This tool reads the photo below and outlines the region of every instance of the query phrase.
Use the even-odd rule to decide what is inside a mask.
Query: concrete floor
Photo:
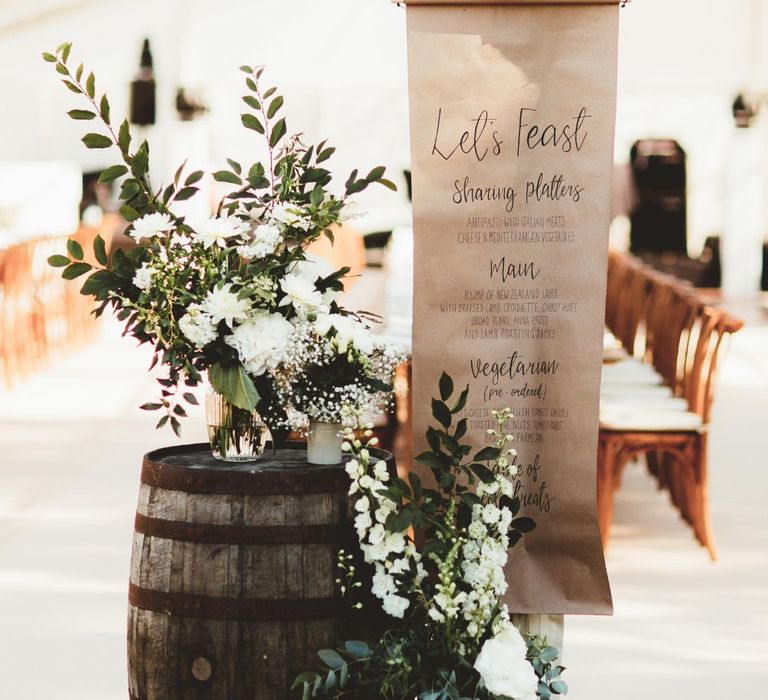
[[[170,431],[155,433],[153,418],[136,407],[154,396],[155,385],[145,372],[150,356],[118,336],[115,326],[107,324],[102,340],[85,351],[53,363],[49,369],[11,391],[0,392],[0,700],[124,700],[126,693],[124,630],[130,543],[142,453],[177,441]],[[630,468],[617,498],[613,540],[607,557],[617,613],[611,618],[571,617],[566,622],[566,664],[571,700],[718,700],[735,697],[764,697],[768,671],[768,326],[745,327],[735,338],[722,373],[711,434],[711,501],[720,560],[714,565],[640,467]],[[184,425],[183,442],[204,441],[202,416],[196,412]]]

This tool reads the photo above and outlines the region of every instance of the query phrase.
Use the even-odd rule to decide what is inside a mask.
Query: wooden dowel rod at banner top
[[[627,5],[632,0],[391,0],[394,4],[411,6],[426,5],[432,6],[441,5],[449,6],[450,5],[478,6],[487,5],[545,5],[549,6],[556,5]]]

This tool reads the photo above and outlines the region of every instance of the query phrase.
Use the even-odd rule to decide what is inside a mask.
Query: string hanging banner
[[[615,106],[619,2],[565,0],[556,4],[531,0],[470,2],[418,0],[406,3],[407,19],[415,256],[414,275],[413,390],[415,451],[427,449],[422,437],[433,420],[430,408],[443,369],[453,377],[457,386],[471,385],[470,399],[464,411],[474,447],[487,445],[486,429],[496,427],[490,411],[510,406],[516,416],[510,423],[517,451],[517,492],[525,515],[534,519],[538,527],[509,552],[507,605],[518,613],[610,614],[613,610],[596,517],[596,455]]]

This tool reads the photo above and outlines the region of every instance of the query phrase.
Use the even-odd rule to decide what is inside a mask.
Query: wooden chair
[[[680,392],[687,404],[687,412],[671,407],[665,408],[663,401],[649,408],[635,407],[629,402],[623,410],[606,411],[602,409],[598,453],[598,505],[600,526],[603,542],[607,545],[613,512],[613,494],[619,483],[624,466],[632,459],[641,455],[654,455],[653,468],[661,486],[669,490],[673,502],[683,517],[692,527],[696,537],[715,560],[716,553],[708,508],[707,449],[707,436],[720,350],[725,338],[739,329],[743,323],[714,309],[704,306],[678,290],[678,303],[690,303],[691,309],[672,308],[673,316],[680,319],[680,332],[675,328],[667,340],[674,349],[675,358],[674,392]],[[670,371],[670,359],[665,357],[664,366]],[[661,344],[663,339],[657,338],[655,342]]]

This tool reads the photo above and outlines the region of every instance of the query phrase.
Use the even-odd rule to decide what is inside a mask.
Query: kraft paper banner
[[[422,436],[432,420],[430,402],[443,369],[452,375],[457,385],[471,384],[471,397],[465,412],[474,446],[486,445],[485,429],[495,426],[489,411],[511,405],[519,474],[517,486],[524,512],[539,524],[509,553],[507,605],[517,613],[611,614],[612,603],[596,519],[595,476],[609,213],[609,190],[614,136],[618,5],[580,3],[568,5],[415,5],[407,7],[415,252],[413,365],[415,450],[427,449]]]

